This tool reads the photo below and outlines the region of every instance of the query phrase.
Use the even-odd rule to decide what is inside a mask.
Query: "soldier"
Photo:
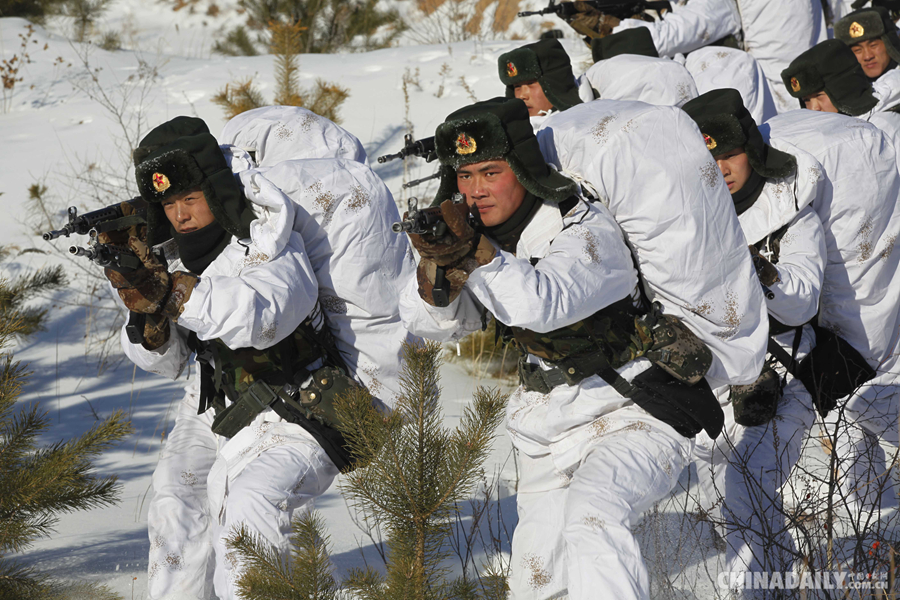
[[[812,156],[793,147],[790,154],[766,144],[736,89],[710,91],[682,107],[697,123],[729,189],[741,226],[754,254],[760,281],[768,291],[769,332],[777,348],[771,349],[760,379],[748,386],[731,386],[717,390],[725,416],[725,430],[717,441],[699,433],[695,450],[704,510],[724,526],[727,541],[725,570],[740,584],[742,572],[785,572],[791,569],[794,556],[792,537],[784,526],[785,513],[778,493],[799,457],[803,440],[814,419],[812,398],[800,380],[789,374],[811,349],[815,337],[809,322],[817,312],[825,265],[826,248],[822,224],[811,205],[824,181],[822,168]]]
[[[594,63],[624,54],[645,56],[659,59],[659,54],[654,44],[653,39],[647,28],[640,28],[626,29],[620,32],[601,37],[591,39],[592,58]]]
[[[844,115],[808,110],[780,114],[759,128],[768,143],[786,149],[796,147],[813,155],[823,167],[826,181],[811,205],[823,223],[827,245],[825,273],[818,314],[815,318],[817,369],[814,373],[821,382],[809,390],[822,410],[831,408],[827,421],[832,432],[837,428],[837,442],[834,451],[839,463],[841,496],[846,499],[852,514],[860,514],[861,507],[871,507],[877,496],[886,501],[893,493],[892,484],[881,477],[885,469],[861,458],[869,448],[879,451],[873,435],[897,445],[897,341],[900,322],[900,259],[893,245],[900,232],[898,153],[891,139],[874,125]],[[804,94],[808,80],[798,71],[795,94]],[[837,98],[839,103],[847,106],[849,100]],[[865,100],[856,96],[854,105]]]
[[[766,75],[777,110],[783,112],[791,109],[790,97],[781,82],[780,73],[795,56],[828,38],[820,0],[692,0],[686,4],[676,3],[672,14],[657,22],[650,23],[637,19],[624,19],[614,32],[633,27],[648,27],[661,56],[673,57],[678,53],[686,54],[703,46],[724,45],[747,51],[759,64]]]
[[[834,28],[835,38],[847,44],[853,52],[869,81],[875,81],[887,71],[896,68],[900,59],[900,40],[897,28],[886,9],[882,7],[871,7],[850,13],[835,23]]]
[[[573,600],[596,598],[597,594],[624,599],[649,598],[649,578],[631,529],[639,514],[672,490],[691,450],[691,438],[704,428],[715,438],[722,414],[703,376],[728,378],[744,356],[751,372],[761,366],[762,348],[755,336],[761,321],[761,293],[735,279],[731,325],[713,349],[698,340],[694,331],[656,305],[648,306],[642,297],[666,301],[664,294],[640,285],[632,257],[617,223],[601,202],[587,202],[576,183],[547,166],[529,124],[526,106],[521,101],[496,99],[455,111],[438,127],[435,138],[442,176],[436,200],[453,234],[442,238],[410,235],[421,256],[417,281],[409,284],[401,298],[401,314],[410,331],[435,340],[454,340],[480,328],[490,315],[518,349],[520,385],[507,405],[508,431],[521,457],[521,471],[517,497],[519,520],[513,539],[511,587],[514,599],[554,597],[566,589]],[[635,154],[637,148],[671,152],[664,139],[684,150],[682,138],[649,125],[638,113],[659,110],[678,121],[678,109],[598,100],[559,114],[556,119],[596,104],[632,106],[635,119],[622,121],[654,139],[616,138],[618,157],[638,161],[659,176],[658,160]],[[752,269],[746,247],[727,246],[734,239],[729,231],[716,233],[723,254],[715,257],[749,278]],[[642,190],[624,192],[632,186],[610,180],[596,183],[617,202],[640,198]],[[675,340],[671,363],[662,358],[652,340]],[[690,199],[702,204],[713,189],[700,185]],[[445,303],[434,291],[440,275],[447,281]],[[669,176],[654,179],[660,195],[669,193]],[[706,152],[701,143],[688,141],[690,156]],[[641,182],[646,175],[640,167],[627,176]],[[708,328],[715,328],[715,309],[709,308]],[[464,193],[465,203],[450,200],[456,191]]]
[[[126,275],[106,272],[127,308],[147,315],[143,344],[122,343],[127,356],[143,369],[176,379],[194,352],[200,367],[188,385],[153,478],[154,495],[148,513],[150,542],[149,597],[153,600],[235,598],[235,583],[240,574],[224,543],[235,527],[243,525],[287,556],[292,512],[326,491],[340,469],[353,463],[335,426],[331,405],[336,394],[363,383],[388,407],[399,389],[396,379],[401,344],[407,335],[400,325],[393,282],[403,278],[407,245],[380,228],[393,217],[355,221],[366,200],[389,211],[394,205],[385,186],[361,162],[330,159],[294,161],[293,178],[282,176],[284,181],[304,182],[308,194],[323,198],[318,222],[279,189],[238,148],[220,148],[201,119],[179,117],[150,131],[134,153],[136,177],[141,195],[149,204],[146,231],[131,230],[126,243],[142,260],[144,267]],[[325,294],[341,285],[320,277],[332,253],[339,254],[347,243],[357,244],[368,259],[344,270],[353,285],[373,272],[365,291],[345,299]],[[346,320],[332,319],[362,312],[384,313],[380,330],[364,339]],[[360,235],[340,238],[322,231],[324,220],[357,222]],[[161,248],[165,265],[149,250]]]
[[[686,57],[684,65],[693,78],[699,94],[704,94],[712,90],[732,88],[738,90],[741,95],[743,103],[756,123],[762,123],[777,114],[777,108],[773,98],[769,82],[760,64],[751,54],[734,48],[715,46],[708,46],[692,52]]]
[[[557,39],[543,39],[503,54],[498,59],[499,80],[506,86],[506,98],[520,98],[526,105],[533,124],[537,127],[544,117],[554,112],[563,111],[588,99],[592,99],[593,95],[589,89],[584,93],[588,98],[581,97],[579,87],[573,74],[570,58],[561,44]]]
[[[900,71],[894,71],[887,75],[873,87],[856,58],[846,45],[838,40],[828,40],[817,45],[795,58],[787,69],[782,72],[782,78],[791,95],[799,100],[801,108],[819,111],[846,114],[871,122],[893,137],[900,133],[900,115],[890,109],[900,101]]]
[[[592,40],[592,55],[595,62],[582,76],[597,93],[598,97],[603,99],[640,101],[658,105],[682,106],[687,101],[697,96],[697,90],[693,79],[684,66],[672,60],[659,58],[647,28],[636,28]]]

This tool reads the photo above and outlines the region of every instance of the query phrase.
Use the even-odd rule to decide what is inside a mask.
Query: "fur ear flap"
[[[150,146],[144,147],[139,146],[139,147],[134,149],[132,156],[134,166],[138,165],[142,162],[159,147],[157,146]]]

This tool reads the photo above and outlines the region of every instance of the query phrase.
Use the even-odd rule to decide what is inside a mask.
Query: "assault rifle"
[[[408,211],[404,220],[392,224],[392,230],[396,233],[409,233],[421,235],[431,235],[437,238],[445,236],[448,232],[447,226],[443,219],[442,211],[439,206],[418,209],[418,201],[417,197],[411,197],[408,202]],[[452,199],[455,203],[462,200],[462,194],[455,194]]]
[[[417,140],[414,140],[411,134],[404,135],[404,146],[398,153],[385,155],[376,158],[378,163],[384,163],[396,159],[404,159],[409,156],[415,156],[425,158],[426,162],[431,162],[437,158],[435,149],[434,136]]]
[[[579,13],[588,12],[584,9],[591,9],[589,12],[601,13],[621,19],[631,18],[642,13],[647,10],[655,11],[661,20],[663,16],[662,10],[671,11],[671,3],[667,0],[576,0],[568,2],[556,2],[556,0],[549,0],[548,6],[538,11],[523,11],[518,13],[518,17],[553,14],[567,21]]]
[[[423,235],[430,235],[440,239],[449,233],[448,227],[443,217],[440,207],[430,207],[418,210],[418,201],[417,197],[411,197],[408,202],[408,211],[403,221],[392,223],[392,230],[396,233],[404,233]],[[438,266],[436,270],[432,296],[436,307],[445,307],[449,305],[449,298],[446,279],[446,271],[444,267]],[[452,202],[457,204],[465,201],[465,195],[456,192],[451,198]]]
[[[125,229],[132,226],[146,223],[147,204],[142,198],[136,197],[129,201],[117,203],[100,209],[79,215],[76,207],[68,207],[68,222],[60,229],[43,233],[42,237],[46,242],[63,236],[68,237],[73,234],[90,236],[87,246],[69,245],[68,252],[75,256],[83,256],[100,266],[122,273],[133,271],[143,266],[140,259],[128,248],[112,244],[106,244],[98,242],[98,234]],[[142,342],[146,314],[131,312],[125,329],[130,342],[136,344]]]

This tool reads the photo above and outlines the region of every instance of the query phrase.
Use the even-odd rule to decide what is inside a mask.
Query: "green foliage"
[[[25,307],[25,303],[42,293],[64,288],[67,284],[64,271],[61,266],[42,269],[27,276],[20,277],[12,281],[5,281],[0,287],[0,320],[7,322],[16,321],[15,331],[17,335],[29,335],[42,329],[47,312],[46,308]],[[9,249],[4,247],[0,246],[0,261],[9,255]],[[0,348],[2,348],[2,338],[0,338]]]
[[[446,582],[446,571],[441,565],[449,554],[444,543],[450,532],[450,517],[456,504],[471,494],[483,463],[487,457],[494,431],[502,419],[506,397],[497,390],[477,389],[472,405],[466,408],[459,427],[452,431],[443,429],[440,405],[439,371],[441,346],[430,342],[423,346],[406,345],[404,349],[404,364],[400,379],[402,394],[393,412],[388,417],[378,413],[365,393],[359,392],[342,399],[336,407],[342,425],[341,429],[353,453],[359,457],[363,466],[346,475],[343,490],[349,501],[365,514],[371,515],[388,534],[389,559],[385,576],[371,569],[353,571],[344,586],[362,598],[387,600],[397,598],[437,599],[451,597],[458,585]]]
[[[275,57],[276,94],[274,100],[275,104],[287,106],[303,106],[303,100],[300,94],[300,88],[298,79],[299,65],[298,55],[300,44],[301,35],[304,29],[299,23],[288,24],[277,22],[271,22],[270,29],[272,42],[271,50]]]
[[[230,550],[238,553],[246,570],[237,586],[244,600],[270,600],[274,598],[286,600],[336,600],[339,589],[332,575],[329,557],[328,538],[323,532],[324,526],[322,519],[317,513],[305,513],[292,521],[292,559],[289,565],[281,556],[259,536],[249,532],[243,527],[230,535],[226,543]]]
[[[113,0],[66,0],[62,5],[64,14],[74,19],[74,39],[78,42],[82,42],[86,41],[92,32],[94,24],[107,10]]]
[[[253,84],[252,78],[248,78],[225,86],[225,87],[212,97],[212,102],[220,106],[225,110],[226,114],[229,119],[243,112],[266,105],[261,93]]]
[[[342,491],[353,506],[388,534],[388,557],[385,575],[371,568],[353,569],[341,588],[360,600],[499,600],[506,597],[505,578],[489,571],[477,582],[462,580],[448,581],[445,563],[450,553],[446,545],[452,528],[452,515],[457,503],[471,495],[489,451],[495,430],[502,419],[507,397],[496,390],[477,389],[472,405],[465,409],[460,425],[454,430],[444,429],[440,405],[440,344],[430,342],[424,345],[404,345],[404,362],[400,378],[401,396],[392,412],[386,415],[373,406],[372,396],[362,388],[338,399],[335,407],[348,448],[358,459],[356,470],[345,474]],[[332,600],[340,591],[329,571],[327,542],[319,519],[313,515],[294,521],[293,552],[290,569],[274,549],[242,529],[232,536],[229,545],[237,554],[244,570],[238,584],[247,600],[302,599]]]
[[[16,404],[28,374],[26,367],[14,360],[12,351],[0,352],[0,600],[44,600],[84,598],[116,599],[105,587],[85,584],[67,585],[52,582],[32,568],[9,558],[9,554],[19,552],[50,533],[62,513],[112,505],[117,499],[119,489],[114,476],[100,477],[93,474],[93,459],[133,431],[122,412],[117,412],[80,437],[43,446],[38,444],[38,438],[49,428],[50,420],[36,403],[17,409]],[[0,350],[7,348],[16,338],[34,332],[42,326],[45,310],[23,308],[24,302],[38,293],[60,287],[64,284],[63,273],[57,269],[46,269],[11,282],[0,279]]]
[[[34,22],[42,22],[46,16],[59,13],[65,0],[0,0],[0,17],[19,17],[28,19]]]
[[[271,21],[269,28],[271,39],[270,49],[275,58],[276,91],[274,101],[277,105],[305,107],[313,112],[337,123],[341,122],[338,112],[340,106],[349,96],[349,90],[336,84],[317,79],[313,90],[307,90],[299,87],[299,62],[298,57],[302,34],[306,30],[298,23],[283,23],[279,21]],[[253,85],[252,78],[226,86],[213,97],[213,102],[224,108],[229,119],[238,114],[264,105],[265,101],[262,95]]]
[[[293,24],[304,23],[308,26],[299,51],[303,53],[332,53],[349,50],[368,51],[389,46],[406,28],[396,9],[382,10],[377,7],[379,0],[241,0],[240,5],[247,10],[249,27],[260,32],[259,45],[271,46],[271,28],[272,23]],[[229,43],[214,50],[225,53],[246,50],[248,46]],[[249,42],[249,37],[244,33],[244,39]]]
[[[224,40],[216,42],[211,51],[221,54],[231,56],[257,56],[259,53],[249,36],[246,29],[242,26],[237,26],[227,33]]]
[[[98,44],[103,50],[110,51],[120,50],[122,46],[121,36],[117,32],[109,30],[103,33],[100,38]]]
[[[311,111],[328,119],[338,124],[342,123],[338,113],[339,106],[349,97],[349,89],[340,86],[336,84],[328,83],[321,79],[317,79],[314,89],[308,93],[311,97],[310,101],[303,105]]]

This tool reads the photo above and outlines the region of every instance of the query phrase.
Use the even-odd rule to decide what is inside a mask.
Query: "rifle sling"
[[[796,327],[792,348],[792,352],[790,355],[772,338],[768,338],[767,349],[768,353],[772,355],[790,374],[796,377],[796,358],[802,334],[802,327]]]

